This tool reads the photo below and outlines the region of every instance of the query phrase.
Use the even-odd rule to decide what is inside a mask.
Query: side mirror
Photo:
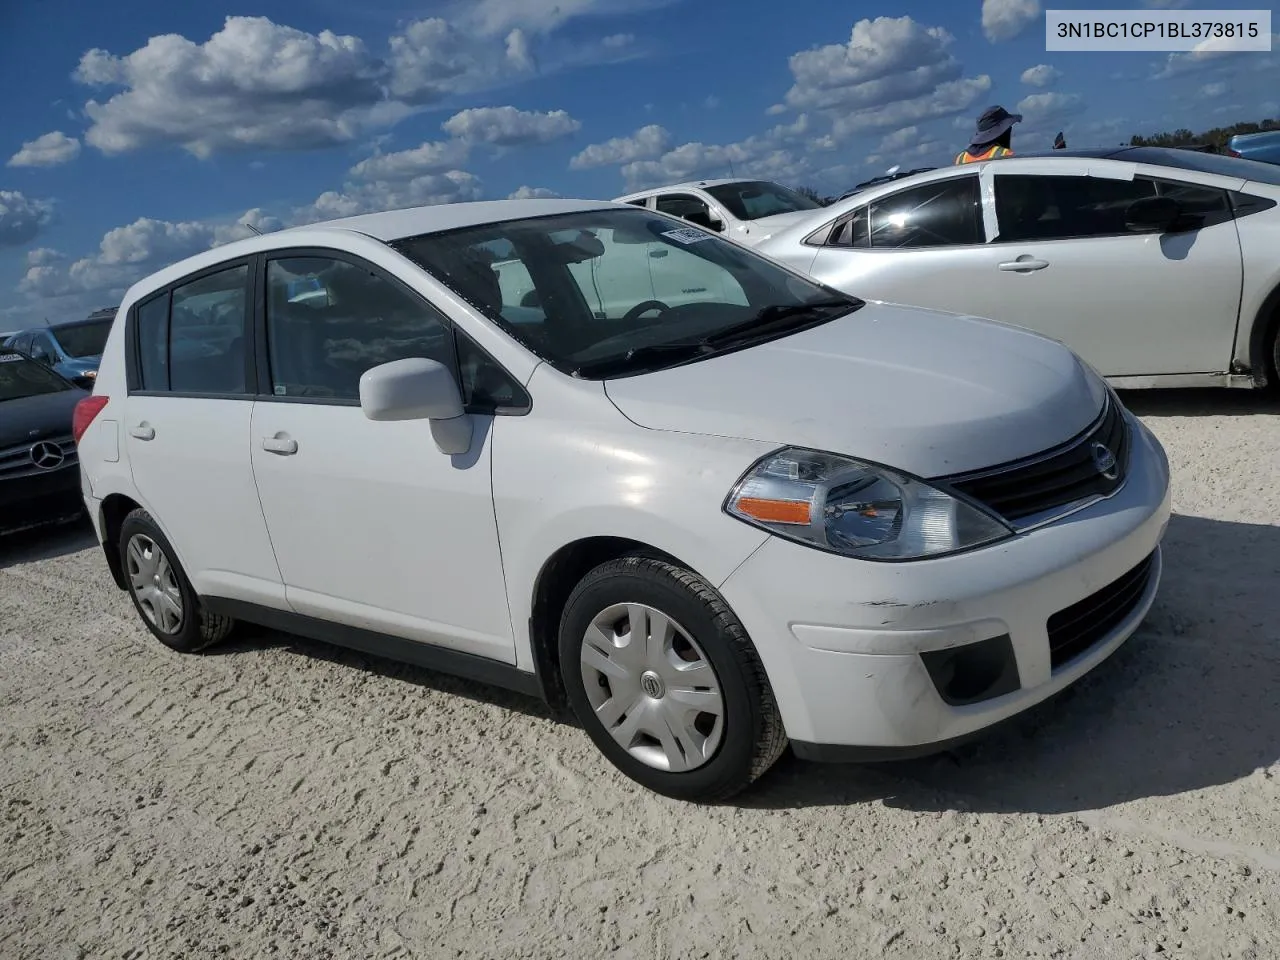
[[[1138,233],[1162,233],[1172,229],[1182,216],[1182,211],[1178,202],[1166,196],[1159,196],[1139,199],[1128,206],[1125,212],[1125,226],[1128,231]]]
[[[456,455],[468,452],[472,438],[472,421],[465,411],[457,382],[449,369],[437,361],[421,358],[406,358],[376,366],[364,372],[359,381],[360,406],[368,419],[375,421],[429,420],[433,438],[442,453]]]

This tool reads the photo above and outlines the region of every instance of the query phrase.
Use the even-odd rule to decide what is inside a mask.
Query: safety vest
[[[993,146],[983,153],[976,155],[971,155],[967,150],[962,152],[956,157],[955,164],[958,165],[966,163],[982,161],[1010,156],[1014,153],[1012,150],[997,144]]]

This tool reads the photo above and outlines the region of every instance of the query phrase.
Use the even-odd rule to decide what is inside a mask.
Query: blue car
[[[2,345],[6,349],[18,351],[47,366],[64,378],[85,389],[92,389],[100,360],[115,314],[114,310],[97,312],[84,320],[72,321],[24,330],[9,336]]]
[[[1230,138],[1227,145],[1227,153],[1232,156],[1280,165],[1280,129],[1249,134],[1239,134]]]

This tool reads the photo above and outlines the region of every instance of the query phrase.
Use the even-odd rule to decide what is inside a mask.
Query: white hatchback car
[[[84,497],[114,577],[159,641],[185,652],[222,640],[240,619],[517,689],[571,709],[608,760],[645,787],[680,799],[724,799],[764,772],[788,746],[810,759],[877,759],[931,752],[1039,703],[1099,665],[1137,628],[1157,593],[1170,499],[1164,451],[1091,368],[1054,340],[991,321],[864,303],[821,286],[733,243],[650,210],[590,201],[510,201],[401,210],[298,228],[221,246],[166,268],[127,291],[92,391],[75,413]],[[644,264],[631,247],[654,246],[702,277],[703,297],[665,308],[623,309],[609,283],[635,290],[613,263]],[[534,282],[539,306],[506,302],[496,266],[518,261]]]

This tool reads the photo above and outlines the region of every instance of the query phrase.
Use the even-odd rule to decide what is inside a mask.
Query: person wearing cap
[[[1013,125],[1023,120],[1022,114],[1009,114],[1002,106],[991,106],[978,119],[976,129],[967,148],[956,157],[955,165],[1011,156],[1013,152],[1011,148],[1011,133]]]

